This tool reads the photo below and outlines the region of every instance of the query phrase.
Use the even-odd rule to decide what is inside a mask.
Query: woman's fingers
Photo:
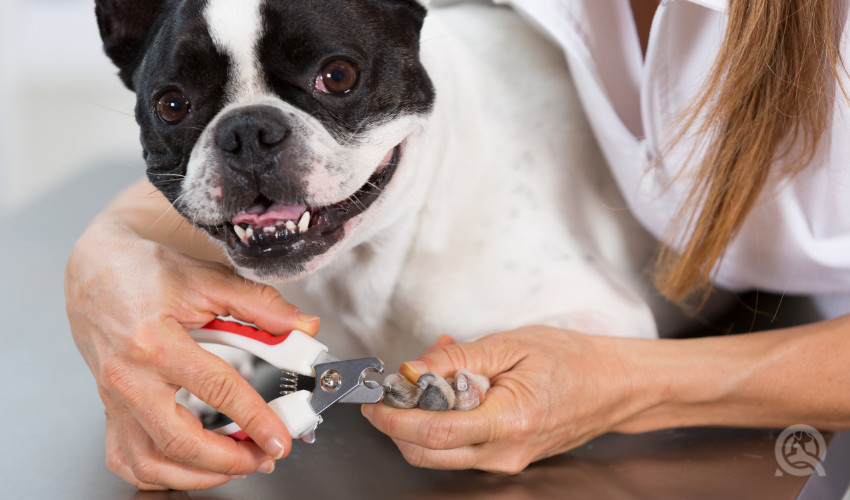
[[[102,398],[114,422],[129,430],[120,438],[126,453],[133,440],[138,440],[140,445],[150,442],[160,454],[170,460],[215,473],[229,476],[253,473],[272,459],[283,456],[291,445],[286,427],[247,382],[231,367],[219,358],[206,352],[191,340],[185,332],[180,332],[180,336],[173,340],[153,372],[148,366],[111,360],[100,375]],[[266,445],[266,452],[249,442],[237,442],[229,438],[204,430],[200,422],[187,410],[175,402],[176,385],[183,385],[232,414],[258,442]],[[134,432],[127,419],[132,419],[143,433]],[[163,465],[147,463],[157,471]],[[277,447],[268,446],[273,437]],[[164,330],[162,338],[169,338]]]
[[[192,279],[196,281],[192,285],[203,293],[201,301],[208,300],[213,303],[208,309],[221,311],[220,315],[231,315],[243,321],[254,323],[260,328],[274,334],[283,334],[293,330],[298,330],[313,335],[319,332],[320,319],[302,312],[285,300],[275,288],[245,279],[222,266],[218,266],[217,272],[195,274]]]
[[[503,385],[497,385],[490,389],[482,405],[473,410],[436,412],[418,409],[398,409],[385,404],[364,405],[362,409],[363,414],[373,426],[394,439],[431,450],[449,450],[501,442],[520,442],[528,435],[534,432],[535,425],[533,412],[538,411],[524,399],[517,396],[510,381]]]
[[[474,446],[467,446],[451,449],[443,449],[435,450],[394,438],[393,440],[407,462],[416,467],[443,470],[460,470],[476,468],[476,464],[479,457],[479,449]]]
[[[171,362],[162,365],[163,374],[168,380],[181,387],[185,388],[194,395],[231,419],[241,427],[266,454],[276,460],[285,457],[291,449],[291,437],[283,422],[246,380],[239,375],[234,368],[216,356],[206,351],[190,341],[186,346],[176,348],[178,355],[170,358]],[[202,431],[200,424],[195,418],[192,426],[181,426],[181,439],[192,441],[180,445],[191,448],[192,442],[197,442],[210,433]],[[158,445],[174,439],[172,430],[149,429]],[[175,421],[182,415],[192,416],[184,407],[174,404],[172,417]],[[217,448],[225,454],[235,441],[213,434],[226,449]],[[209,470],[222,471],[221,465]],[[203,371],[198,371],[196,367],[204,367]],[[196,463],[201,466],[213,465]]]
[[[233,475],[252,473],[270,457],[252,443],[239,443],[229,438],[204,430],[200,421],[187,410],[175,402],[175,386],[163,382],[122,384],[120,388],[112,387],[101,391],[103,401],[113,421],[124,428],[128,428],[127,419],[133,419],[146,434],[130,433],[122,435],[121,442],[133,439],[143,439],[154,443],[159,451],[170,459],[222,474]],[[130,378],[136,378],[136,372],[130,372]],[[283,426],[277,417],[271,417]]]
[[[492,420],[488,412],[480,407],[476,410],[465,412],[435,412],[418,409],[396,409],[385,404],[363,405],[362,413],[377,429],[395,439],[434,450],[448,450],[488,442],[493,438]]]
[[[500,402],[499,393],[510,393],[497,386],[491,389],[481,406],[471,411],[432,412],[418,409],[405,410],[393,408],[387,405],[364,405],[362,412],[374,426],[394,439],[432,450],[449,450],[489,442],[504,434],[502,426],[506,416],[512,412]],[[413,382],[426,371],[432,371],[445,377],[454,375],[457,371],[462,369],[481,374],[491,379],[512,369],[523,358],[522,349],[513,349],[510,336],[493,335],[475,342],[457,343],[449,336],[443,336],[416,361],[403,364],[401,373]]]
[[[440,335],[433,345],[427,348],[424,354],[428,354],[448,345],[451,345],[457,343],[453,337],[443,334],[445,335]]]
[[[210,488],[230,481],[235,476],[215,473],[172,460],[162,454],[148,437],[145,431],[127,411],[113,411],[116,417],[107,416],[106,450],[108,467],[128,483],[145,490]]]
[[[143,483],[136,478],[125,456],[118,439],[119,433],[107,412],[106,414],[106,423],[105,446],[106,464],[109,470],[118,476],[126,482],[140,489],[147,490],[165,490],[169,487]]]
[[[519,362],[523,357],[523,349],[517,347],[511,335],[494,334],[473,342],[455,343],[451,337],[443,336],[417,360],[403,364],[400,371],[405,377],[414,382],[427,371],[431,371],[444,377],[453,376],[458,370],[463,369],[491,378],[508,370]]]
[[[531,459],[525,457],[519,449],[513,453],[502,453],[496,445],[474,445],[445,450],[441,449],[436,450],[394,439],[395,443],[407,462],[417,467],[442,470],[453,470],[476,469],[505,474],[517,474],[530,464]]]

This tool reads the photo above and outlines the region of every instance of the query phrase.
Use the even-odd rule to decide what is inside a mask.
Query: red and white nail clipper
[[[243,350],[260,358],[282,371],[281,396],[267,403],[284,422],[292,437],[310,443],[315,442],[315,430],[322,421],[321,412],[336,402],[362,404],[378,403],[383,397],[383,390],[378,382],[364,379],[367,373],[383,372],[383,364],[378,358],[366,358],[341,361],[329,354],[326,346],[305,333],[296,330],[284,335],[276,336],[251,326],[235,322],[216,319],[200,329],[189,332],[190,336],[198,342],[226,345]],[[236,423],[232,422],[214,431],[240,440],[249,439]],[[298,375],[315,378],[313,391],[295,389]]]

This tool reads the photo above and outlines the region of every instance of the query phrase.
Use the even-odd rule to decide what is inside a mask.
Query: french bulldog
[[[96,14],[106,53],[118,67],[121,80],[137,95],[136,112],[148,177],[182,215],[224,249],[239,274],[280,287],[286,297],[337,326],[332,335],[357,339],[366,354],[399,361],[414,357],[443,332],[463,341],[526,324],[546,324],[590,333],[636,337],[656,337],[656,324],[642,293],[647,287],[641,273],[656,244],[630,217],[593,139],[561,51],[510,8],[468,4],[430,9],[426,0],[96,0]]]

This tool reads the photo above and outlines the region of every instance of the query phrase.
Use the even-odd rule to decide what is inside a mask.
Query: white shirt
[[[686,138],[656,162],[655,154],[672,140],[672,125],[697,94],[717,56],[726,25],[728,0],[663,0],[655,14],[650,33],[645,62],[628,0],[493,0],[513,5],[563,48],[585,110],[618,185],[635,217],[660,240],[670,239],[672,225],[689,191],[691,174],[699,161],[684,161],[694,144]],[[730,290],[753,290],[813,296],[825,306],[824,313],[833,316],[850,312],[850,127],[847,104],[838,91],[831,136],[821,141],[821,153],[812,165],[790,181],[769,183],[716,270],[716,283]],[[667,183],[684,168],[683,174],[670,188]]]

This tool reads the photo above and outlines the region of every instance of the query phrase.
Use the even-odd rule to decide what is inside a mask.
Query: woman
[[[850,176],[846,164],[847,105],[840,43],[846,20],[845,0],[739,0],[611,1],[515,0],[511,2],[564,47],[577,87],[612,171],[636,217],[664,243],[657,274],[658,288],[674,301],[704,297],[712,281],[732,289],[761,289],[814,296],[832,319],[801,327],[733,337],[648,341],[588,336],[578,332],[531,326],[460,345],[445,337],[407,369],[415,373],[429,369],[446,375],[462,367],[485,374],[494,382],[486,405],[475,411],[427,415],[376,405],[362,409],[371,423],[394,439],[408,461],[418,466],[517,472],[535,460],[560,453],[607,431],[633,432],[692,425],[783,427],[800,422],[825,429],[850,428],[850,372],[844,364],[850,353]],[[154,189],[142,183],[119,197],[81,237],[69,262],[66,282],[69,315],[76,342],[97,377],[107,416],[107,460],[112,471],[141,488],[206,488],[255,471],[270,472],[291,447],[285,429],[257,395],[222,362],[196,349],[184,331],[228,313],[276,333],[296,328],[315,334],[319,320],[299,313],[273,290],[238,278],[185,227],[161,199],[146,197]],[[172,402],[175,385],[183,386],[231,416],[261,447],[202,433],[196,420]],[[151,223],[164,213],[176,231],[163,234],[150,231]]]

